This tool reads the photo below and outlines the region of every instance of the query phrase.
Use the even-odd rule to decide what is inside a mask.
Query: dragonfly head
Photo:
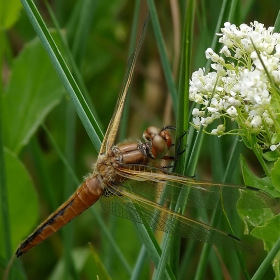
[[[160,159],[164,157],[172,144],[172,140],[170,135],[167,129],[160,129],[154,126],[150,126],[144,131],[143,136],[144,140],[147,142],[151,142],[151,147],[150,154],[153,158]]]

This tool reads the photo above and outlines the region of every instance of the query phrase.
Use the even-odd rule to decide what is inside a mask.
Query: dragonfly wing
[[[151,228],[180,236],[197,240],[214,245],[219,245],[226,248],[255,253],[252,249],[238,238],[230,234],[221,231],[205,224],[181,215],[161,205],[151,201],[149,201],[143,197],[124,190],[120,187],[112,187],[111,191],[108,189],[106,194],[101,197],[101,204],[104,209],[117,216],[131,220],[135,222],[144,224],[147,223]]]
[[[219,209],[223,208],[229,210],[234,209],[239,205],[238,201],[242,194],[242,196],[246,203],[242,203],[242,208],[249,209],[257,209],[275,206],[277,202],[272,196],[267,193],[256,188],[245,186],[239,186],[202,181],[197,181],[192,178],[165,171],[165,170],[153,167],[140,165],[122,165],[117,168],[118,174],[124,177],[133,179],[135,182],[130,181],[129,188],[132,188],[133,192],[146,197],[151,200],[156,200],[164,197],[166,201],[173,202],[182,190],[187,191],[188,195],[187,196],[188,201],[187,205],[192,207],[214,209]],[[123,186],[126,187],[127,183]]]
[[[120,95],[117,102],[116,108],[114,112],[106,132],[99,154],[102,154],[111,149],[114,144],[116,136],[118,131],[119,125],[121,119],[125,101],[133,76],[133,74],[138,54],[141,48],[142,43],[145,35],[149,20],[150,16],[148,12],[142,31],[141,35],[138,41],[137,46],[135,51],[129,59],[125,74],[123,81],[121,90]]]

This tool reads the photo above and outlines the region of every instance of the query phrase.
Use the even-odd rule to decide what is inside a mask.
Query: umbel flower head
[[[192,74],[189,91],[190,100],[200,104],[200,108],[196,108],[192,110],[193,120],[192,125],[198,130],[201,126],[206,133],[206,127],[214,121],[219,119],[217,127],[211,131],[211,134],[221,136],[225,134],[232,134],[239,135],[244,138],[249,138],[253,135],[262,148],[274,150],[280,146],[280,96],[279,92],[280,78],[280,33],[273,33],[273,27],[265,28],[264,25],[255,21],[249,26],[243,23],[238,27],[227,22],[221,30],[219,41],[223,45],[220,51],[220,55],[216,53],[209,47],[206,51],[206,58],[212,61],[211,67],[213,71],[205,74],[205,69],[200,69]],[[226,132],[226,121],[235,121],[237,124],[237,128]]]

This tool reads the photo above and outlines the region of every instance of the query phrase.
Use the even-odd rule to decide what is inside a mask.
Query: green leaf
[[[8,199],[10,223],[12,246],[15,250],[20,241],[25,237],[33,230],[36,223],[38,219],[39,208],[38,204],[38,200],[33,183],[25,167],[21,162],[16,155],[7,149],[5,149],[5,162],[7,182]],[[0,253],[2,256],[4,247],[1,243],[3,240],[3,227],[1,219],[0,221]]]
[[[278,158],[279,159],[275,162],[273,167],[271,171],[271,181],[273,186],[276,190],[280,191],[280,159]]]
[[[245,196],[249,194],[243,193],[238,203],[238,212],[240,216],[243,220],[245,224],[245,233],[249,234],[249,226],[253,226],[255,227],[259,225],[264,225],[269,219],[273,217],[273,212],[269,209],[246,209],[246,207],[242,207],[242,204],[245,205],[247,200]],[[247,186],[251,186],[265,191],[275,197],[279,196],[279,193],[276,191],[274,191],[270,180],[268,177],[263,178],[259,178],[251,171],[246,163],[245,159],[241,155],[240,160],[244,181]]]
[[[272,209],[267,208],[263,209],[249,209],[239,208],[237,209],[239,214],[242,218],[244,222],[246,227],[245,229],[245,233],[248,234],[249,232],[249,226],[254,226],[254,227],[258,226],[263,225],[270,219],[274,216],[271,210]]]
[[[280,156],[280,154],[278,150],[274,150],[276,151],[270,151],[263,154],[264,158],[268,161],[276,161]]]
[[[9,28],[16,22],[20,15],[20,11],[22,7],[20,1],[16,0],[11,0],[7,1],[0,1],[0,25],[1,29],[7,29]]]
[[[274,189],[271,181],[270,178],[266,177],[260,178],[255,175],[249,168],[243,156],[241,156],[240,159],[240,161],[244,183],[248,186],[255,187],[264,191],[270,194],[274,197],[280,197],[280,193]]]
[[[43,121],[46,116],[60,100],[64,91],[63,87],[46,53],[38,39],[37,38],[27,44],[18,57],[15,59],[9,83],[5,90],[2,101],[3,115],[3,133],[5,146],[16,153],[19,153],[23,146],[28,143],[31,137]]]
[[[271,143],[274,144],[276,144],[280,142],[280,135],[276,133],[274,133],[271,139]],[[278,99],[276,103],[275,101],[276,108],[274,109],[278,109],[279,104],[278,101]]]
[[[266,222],[266,224],[259,226],[252,230],[251,234],[256,237],[265,241],[271,242],[272,244],[270,245],[273,245],[279,238],[280,218],[280,214],[278,214]],[[269,251],[272,247],[269,246]]]
[[[272,266],[275,273],[275,278],[273,279],[280,279],[280,252],[278,252],[272,263]]]

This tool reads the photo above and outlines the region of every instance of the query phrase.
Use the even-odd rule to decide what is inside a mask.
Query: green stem
[[[262,263],[254,275],[251,279],[252,280],[264,279],[263,276],[266,271],[271,265],[273,261],[273,260],[278,252],[279,252],[280,248],[280,237],[277,242],[275,244],[272,249],[268,254],[267,256]]]
[[[252,149],[257,158],[263,169],[265,173],[268,177],[271,177],[271,172],[265,162],[262,156],[262,153],[260,152],[260,148],[258,144],[253,144],[252,147]]]

